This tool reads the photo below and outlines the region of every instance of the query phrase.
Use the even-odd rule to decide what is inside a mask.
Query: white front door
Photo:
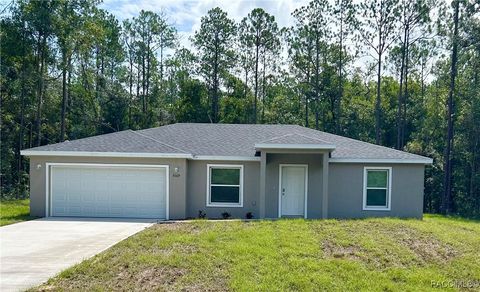
[[[299,216],[306,217],[306,211],[305,213],[306,204],[307,182],[307,165],[280,165],[280,205],[279,207],[280,211],[279,216]]]

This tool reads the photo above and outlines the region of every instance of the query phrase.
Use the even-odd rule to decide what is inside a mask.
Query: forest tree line
[[[28,197],[28,160],[19,154],[22,149],[116,131],[154,127],[177,122],[297,124],[431,157],[435,163],[426,170],[424,211],[460,214],[475,217],[480,215],[480,2],[476,0],[366,0],[358,4],[348,0],[315,0],[291,13],[295,23],[290,27],[280,27],[273,15],[260,8],[254,9],[238,22],[220,8],[214,8],[201,18],[200,28],[187,40],[181,39],[167,12],[142,11],[135,17],[121,21],[103,8],[97,0],[61,0],[33,1],[20,0],[9,3],[4,9],[0,24],[1,94],[1,175],[2,198]],[[180,46],[186,41],[190,43],[189,47]]]

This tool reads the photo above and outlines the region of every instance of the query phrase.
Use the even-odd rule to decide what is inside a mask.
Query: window
[[[364,180],[363,203],[363,210],[390,210],[391,186],[391,175],[392,171],[391,167],[365,167],[364,172]]]
[[[207,179],[207,206],[222,207],[243,207],[243,165],[209,165],[206,166],[208,170]]]

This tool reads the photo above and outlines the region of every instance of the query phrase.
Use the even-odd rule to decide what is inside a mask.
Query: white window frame
[[[363,210],[374,211],[391,211],[391,203],[392,175],[393,175],[392,171],[392,167],[382,167],[364,167],[363,191]],[[387,190],[387,206],[367,206],[367,189],[383,189]],[[388,175],[387,182],[388,184],[386,188],[367,187],[368,172],[369,170],[380,171],[387,171]]]
[[[244,166],[235,164],[207,164],[207,178],[206,201],[206,207],[243,207],[243,199],[244,177]],[[219,203],[211,202],[211,186],[224,186],[239,187],[239,203]],[[211,169],[240,169],[240,178],[239,185],[221,185],[211,184]]]

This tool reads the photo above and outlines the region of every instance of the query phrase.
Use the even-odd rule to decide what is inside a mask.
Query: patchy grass
[[[63,272],[43,285],[32,290],[85,290],[92,291],[115,290],[126,290],[249,291],[327,290],[332,291],[440,291],[432,285],[432,281],[461,281],[480,284],[480,222],[428,215],[424,220],[378,219],[352,220],[306,220],[298,219],[273,221],[229,222],[197,221],[190,223],[158,224],[118,244],[106,251]],[[479,286],[461,289],[477,290]],[[447,290],[456,291],[456,287],[447,287]]]
[[[0,201],[0,226],[2,226],[28,220],[34,219],[35,217],[30,216],[29,199],[22,200],[4,200]]]

